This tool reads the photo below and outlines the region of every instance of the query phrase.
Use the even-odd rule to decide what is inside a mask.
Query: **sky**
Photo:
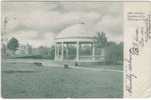
[[[3,2],[2,5],[2,19],[4,22],[4,18],[7,18],[6,33],[6,34],[2,35],[8,40],[12,37],[14,37],[18,39],[20,43],[25,44],[27,43],[32,45],[34,47],[43,46],[47,46],[49,47],[53,45],[55,41],[54,40],[55,38],[60,32],[69,27],[83,22],[86,24],[84,25],[90,26],[92,31],[96,34],[96,32],[105,32],[108,39],[114,41],[118,42],[123,41],[123,10],[123,6],[121,2],[61,2],[57,1],[59,2]],[[1,30],[4,30],[3,26]]]

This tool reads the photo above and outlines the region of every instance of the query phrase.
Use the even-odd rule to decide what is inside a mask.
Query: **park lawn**
[[[94,71],[89,70],[73,69],[74,68],[65,69],[62,67],[50,67],[52,66],[47,67],[45,66],[39,67],[33,64],[23,63],[2,63],[2,96],[6,98],[58,98],[78,98],[99,97],[118,98],[123,96],[123,73],[115,72]]]

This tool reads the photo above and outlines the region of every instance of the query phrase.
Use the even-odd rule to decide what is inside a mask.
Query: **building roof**
[[[89,30],[90,29],[86,27],[85,24],[81,23],[83,24],[79,24],[73,25],[65,29],[59,33],[56,37],[56,39],[62,39],[77,38],[94,38],[95,35],[97,35],[93,32]]]

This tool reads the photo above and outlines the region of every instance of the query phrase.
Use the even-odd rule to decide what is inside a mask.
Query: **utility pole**
[[[7,48],[6,45],[8,45],[4,42],[6,42],[5,39],[5,35],[7,34],[6,30],[8,21],[8,18],[6,17],[4,17],[4,25],[1,39],[1,43],[2,45],[1,46],[2,56],[5,60],[7,54],[6,50],[7,52]]]

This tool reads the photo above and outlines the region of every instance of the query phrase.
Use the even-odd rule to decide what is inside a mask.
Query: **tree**
[[[122,64],[123,58],[123,43],[122,42],[118,44],[114,42],[108,42],[108,44],[105,49],[106,53],[105,55],[106,63],[111,64]]]
[[[19,46],[18,40],[17,39],[13,37],[13,38],[10,39],[7,44],[7,48],[13,52],[14,55],[15,52]]]
[[[55,57],[55,46],[51,46],[50,51],[50,59],[54,59]]]
[[[96,47],[101,48],[105,47],[107,44],[108,43],[107,38],[104,32],[100,33],[101,32],[98,32],[96,38]]]
[[[124,47],[123,42],[120,42],[118,45],[117,49],[118,51],[118,59],[122,64],[123,62],[123,49]]]

